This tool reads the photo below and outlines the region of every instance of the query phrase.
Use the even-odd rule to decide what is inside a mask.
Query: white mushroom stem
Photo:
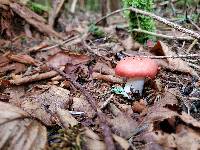
[[[133,90],[134,93],[139,92],[140,96],[142,96],[142,94],[144,83],[144,79],[146,78],[142,77],[137,77],[139,78],[129,78],[126,83],[124,89],[124,90],[127,94],[132,92]]]

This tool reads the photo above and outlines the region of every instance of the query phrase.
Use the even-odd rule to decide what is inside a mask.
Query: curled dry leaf
[[[7,103],[0,102],[0,149],[24,150],[37,150],[44,149],[47,141],[47,135],[46,128],[39,122],[30,118],[28,114],[17,107],[11,105]]]
[[[189,66],[189,65],[180,58],[167,58],[167,64],[169,65],[165,65],[162,61],[161,59],[159,64],[163,66],[164,67],[168,67],[168,68],[173,70],[174,71],[178,71],[191,74],[192,75],[198,76],[197,72],[190,67]],[[175,53],[170,50],[166,44],[160,41],[157,42],[157,43],[151,50],[152,53],[158,56],[178,56]]]
[[[148,123],[149,127],[150,127],[148,133],[143,136],[146,142],[156,143],[158,144],[151,144],[151,146],[154,150],[159,145],[163,147],[163,146],[167,148],[172,148],[180,150],[200,149],[200,123],[192,117],[185,113],[179,114],[178,113],[158,105],[157,107],[152,107],[147,115],[144,122]],[[149,138],[146,137],[151,137],[151,141]]]

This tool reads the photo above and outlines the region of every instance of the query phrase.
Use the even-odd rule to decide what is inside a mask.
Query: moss
[[[134,13],[135,12],[127,12],[125,13],[129,20],[129,24],[130,30],[134,39],[139,42],[141,43],[145,43],[148,39],[150,39],[154,40],[155,37],[152,36],[147,34],[141,33],[137,33],[132,30],[140,28],[147,31],[154,32],[155,30],[155,24],[153,19],[149,17]],[[152,12],[153,8],[153,0],[123,0],[123,4],[125,8],[132,7],[133,7],[150,12]]]
[[[93,24],[92,23],[89,27],[89,31],[91,34],[92,35],[96,38],[101,38],[105,36],[105,35],[104,31],[95,25]]]
[[[29,1],[28,4],[28,5],[31,9],[33,11],[36,13],[41,14],[44,12],[48,12],[50,9],[48,6],[34,2]]]

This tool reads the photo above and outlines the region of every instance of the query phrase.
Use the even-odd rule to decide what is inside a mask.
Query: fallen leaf
[[[133,102],[132,106],[133,112],[137,113],[141,113],[142,112],[146,109],[147,109],[146,104],[144,101],[145,100],[140,99],[142,100]]]
[[[84,136],[85,146],[86,146],[88,150],[95,150],[93,149],[98,150],[106,150],[106,146],[104,142],[102,140],[98,135],[88,128],[86,127],[84,132]]]
[[[59,108],[56,112],[58,120],[58,124],[63,125],[66,130],[70,125],[72,127],[78,124],[78,121],[70,114],[68,110],[60,109]]]
[[[139,123],[134,120],[133,120],[131,116],[128,116],[121,112],[114,104],[110,104],[110,108],[115,117],[112,119],[108,121],[111,124],[113,132],[118,135],[126,139],[131,137],[134,133],[136,128],[137,128],[138,124]]]
[[[84,97],[79,97],[81,98],[74,97],[73,100],[72,109],[75,111],[80,111],[85,113],[87,117],[92,118],[94,117],[96,113],[88,102]]]
[[[4,56],[0,56],[0,67],[2,67],[8,64],[9,64],[10,60],[9,62],[9,59]]]
[[[61,66],[66,66],[64,65],[70,64],[74,65],[83,64],[87,63],[90,59],[89,57],[90,56],[77,54],[69,53],[60,52],[58,53],[53,56],[49,57],[48,61],[48,65],[52,66],[53,67],[57,68]]]
[[[27,113],[23,111],[19,108],[11,105],[7,103],[0,102],[0,149],[7,149],[26,150],[30,150],[45,149],[46,144],[47,140],[47,132],[45,127],[39,122],[30,117]]]
[[[115,73],[114,69],[110,68],[109,66],[104,63],[97,62],[94,67],[93,70],[94,71],[102,74],[109,75],[113,75],[114,77]]]
[[[129,37],[121,41],[122,43],[122,44],[126,50],[132,50],[136,51],[136,50],[140,49],[141,45],[137,42],[133,40],[132,36],[127,36]]]
[[[185,62],[180,58],[167,58],[167,62],[169,66],[170,69],[173,69],[173,71],[178,71],[191,74],[192,75],[198,76],[197,72],[193,69]],[[178,56],[175,53],[170,50],[166,44],[160,41],[158,41],[156,45],[151,49],[151,53],[152,53],[158,56]],[[162,64],[161,62],[160,64]]]
[[[120,145],[123,150],[128,150],[130,146],[128,142],[128,141],[121,137],[113,134],[113,139]]]
[[[37,118],[41,120],[48,125],[50,125],[55,122],[52,120],[53,116],[52,115],[59,109],[65,109],[69,107],[69,102],[70,104],[69,97],[69,91],[63,88],[52,85],[48,90],[42,91],[42,93],[39,92],[41,91],[34,91],[34,94],[29,96],[26,96],[21,103],[21,108],[32,116]]]
[[[14,64],[9,64],[5,66],[0,68],[0,73],[5,73],[9,71],[15,71],[12,73],[17,74],[23,72],[26,70],[26,66],[24,64],[18,63],[12,63]]]

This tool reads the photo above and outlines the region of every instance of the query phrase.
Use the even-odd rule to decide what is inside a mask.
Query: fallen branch
[[[36,28],[41,32],[46,34],[50,36],[53,36],[63,39],[63,36],[57,32],[53,30],[53,29],[50,25],[46,24],[46,20],[29,9],[24,6],[17,3],[10,3],[10,8],[17,14],[24,19],[30,24]]]
[[[37,74],[30,76],[26,76],[26,77],[13,80],[10,80],[10,82],[11,84],[20,85],[36,81],[39,81],[45,79],[51,78],[56,76],[57,75],[59,74],[55,71],[49,71],[49,72],[38,74]]]
[[[196,54],[184,55],[168,56],[149,56],[139,55],[135,55],[129,54],[125,52],[122,52],[124,55],[132,57],[141,57],[145,58],[158,59],[174,58],[187,58],[196,57],[200,57],[200,54]]]
[[[78,34],[77,36],[75,36],[71,38],[64,40],[62,43],[56,44],[52,46],[46,47],[39,50],[44,51],[45,51],[58,47],[63,45],[76,39],[80,37]]]
[[[178,40],[191,41],[195,39],[191,37],[187,37],[181,36],[183,37],[173,36],[167,35],[155,33],[140,29],[133,29],[132,31],[136,32],[143,33],[151,35],[162,38],[174,40]]]
[[[95,24],[97,24],[106,18],[118,13],[125,11],[132,11],[136,13],[141,14],[145,16],[148,16],[152,18],[169,26],[183,33],[185,33],[192,37],[197,39],[200,40],[200,34],[192,30],[191,30],[184,28],[181,26],[172,22],[168,21],[168,20],[156,15],[149,12],[144,11],[136,8],[130,7],[129,8],[125,8],[114,11],[98,20]]]
[[[51,68],[57,72],[66,79],[70,81],[74,86],[76,88],[80,90],[82,94],[86,97],[86,99],[91,106],[93,110],[97,113],[97,117],[98,117],[100,122],[100,126],[102,129],[104,137],[105,145],[106,143],[107,150],[115,150],[115,146],[112,138],[112,134],[110,129],[107,123],[105,113],[104,115],[100,109],[99,109],[95,103],[96,101],[90,93],[81,85],[77,82],[76,81],[74,78],[68,75],[62,71],[61,71],[58,69],[50,66]]]

